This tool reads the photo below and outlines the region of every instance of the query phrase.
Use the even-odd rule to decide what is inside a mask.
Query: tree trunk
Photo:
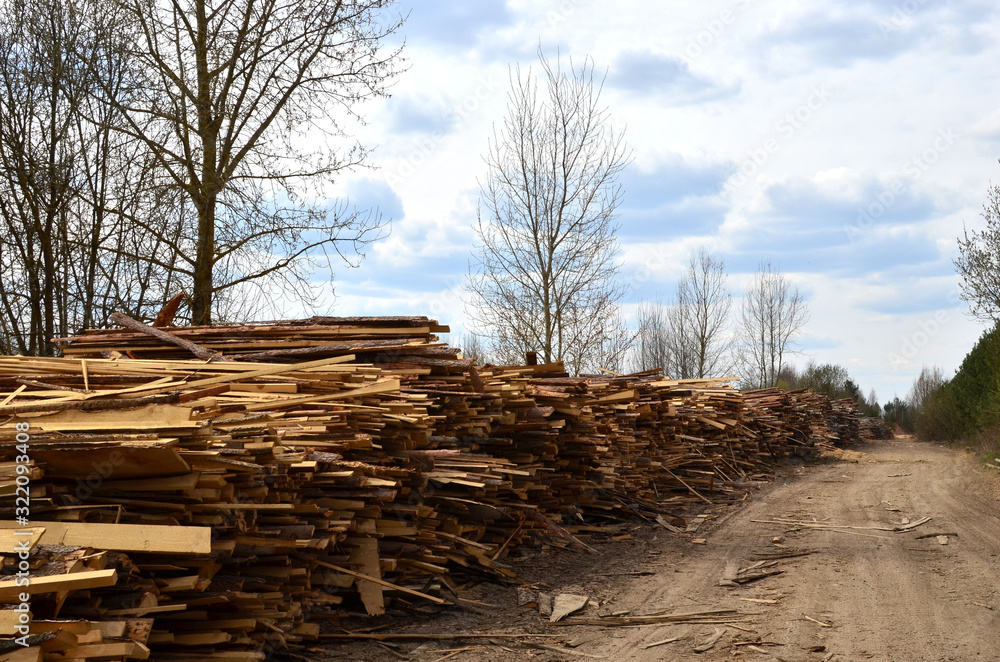
[[[211,313],[213,289],[213,264],[215,221],[214,215],[215,209],[215,195],[208,200],[197,204],[198,216],[198,238],[196,260],[194,269],[192,303],[192,325],[206,325],[211,323]]]
[[[218,191],[216,167],[218,142],[217,123],[213,117],[211,80],[208,62],[208,23],[205,0],[198,0],[197,5],[197,31],[195,51],[198,85],[197,91],[198,135],[202,144],[201,183],[192,183],[193,187],[200,189],[194,197],[198,213],[198,238],[194,270],[191,324],[196,325],[209,325],[212,319],[213,275],[215,248],[215,211]]]

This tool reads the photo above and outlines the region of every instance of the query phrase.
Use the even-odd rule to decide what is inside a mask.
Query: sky
[[[454,340],[467,320],[464,281],[475,240],[474,227],[489,138],[504,118],[511,66],[537,68],[537,50],[578,64],[588,57],[606,77],[602,95],[616,129],[623,129],[634,159],[621,177],[625,197],[619,209],[621,276],[630,288],[623,302],[628,315],[639,301],[670,297],[692,251],[703,246],[725,262],[736,309],[744,287],[762,259],[770,260],[804,294],[810,313],[792,359],[800,368],[810,361],[842,364],[866,392],[875,388],[880,401],[905,395],[923,365],[939,365],[951,376],[985,328],[966,314],[953,264],[962,227],[982,228],[981,210],[991,181],[1000,183],[1000,5],[974,0],[793,1],[789,0],[618,1],[572,0],[403,0],[395,9],[409,16],[401,29],[406,69],[391,87],[391,98],[368,103],[356,136],[374,150],[367,166],[344,177],[335,193],[359,207],[377,206],[391,222],[390,236],[370,247],[359,269],[336,268],[332,314],[423,314],[452,326]]]

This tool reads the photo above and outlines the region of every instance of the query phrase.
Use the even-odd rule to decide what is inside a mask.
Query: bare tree
[[[588,346],[586,352],[572,354],[567,365],[569,370],[577,374],[587,371],[597,370],[621,374],[625,372],[631,349],[637,337],[637,333],[629,329],[620,307],[616,305],[603,319],[600,336]]]
[[[741,355],[744,366],[744,385],[751,387],[771,387],[776,385],[786,355],[808,319],[807,306],[798,289],[793,287],[786,276],[773,270],[769,261],[762,261],[756,273],[745,290],[740,317]]]
[[[5,314],[5,329],[16,350],[28,354],[49,353],[48,342],[57,328],[60,306],[61,273],[67,247],[64,238],[72,215],[74,167],[81,148],[73,130],[73,109],[77,107],[84,84],[77,63],[68,52],[83,30],[60,6],[5,2],[3,8],[5,19],[0,40],[0,210],[3,249],[4,285],[0,293]]]
[[[625,330],[616,306],[626,289],[619,281],[616,212],[623,193],[617,178],[630,160],[622,135],[611,127],[608,109],[600,105],[602,81],[595,81],[593,64],[588,58],[580,68],[562,69],[558,59],[554,67],[539,50],[544,92],[530,70],[523,75],[519,67],[512,72],[506,119],[500,131],[495,130],[486,159],[489,174],[481,185],[481,201],[476,231],[479,244],[469,267],[470,313],[476,327],[489,331],[493,357],[501,361],[522,361],[525,351],[535,351],[544,362],[563,360],[576,371],[601,367],[608,358],[600,354]]]
[[[960,297],[969,304],[971,315],[982,320],[1000,322],[1000,186],[992,185],[988,190],[988,198],[983,207],[982,215],[986,223],[986,229],[979,231],[964,229],[962,237],[958,239],[959,257],[953,262],[961,278]]]
[[[726,336],[726,327],[731,306],[731,295],[727,286],[724,262],[710,255],[705,249],[701,248],[691,256],[687,275],[679,283],[677,289],[677,311],[679,335],[685,336],[681,348],[692,355],[684,361],[692,377],[699,378],[719,376],[730,369],[728,362],[731,342]]]
[[[467,359],[474,359],[475,365],[483,365],[492,362],[482,336],[474,332],[468,331],[464,331],[457,339],[457,346],[461,349],[463,356]]]
[[[906,402],[911,411],[919,414],[937,391],[947,382],[941,367],[937,366],[923,366],[919,375],[915,380],[906,398]]]
[[[869,416],[876,417],[881,416],[882,412],[875,389],[871,388],[865,401],[866,414]]]
[[[667,317],[668,308],[660,301],[639,303],[636,314],[637,337],[633,349],[635,370],[639,371],[659,369],[663,371],[665,375],[672,376],[673,352],[669,335],[669,323]]]
[[[683,379],[696,378],[697,346],[690,306],[678,303],[676,298],[672,304],[664,304],[661,300],[640,303],[637,313],[638,330],[635,350],[638,370],[661,369],[666,376]]]
[[[159,218],[158,205],[147,195],[148,163],[129,140],[115,133],[104,103],[94,103],[98,75],[107,94],[124,103],[121,82],[126,63],[114,41],[128,38],[127,30],[116,22],[115,12],[92,0],[41,0],[32,3],[0,1],[5,20],[0,27],[0,319],[2,351],[26,354],[52,354],[51,337],[103,322],[102,311],[138,309],[161,298],[161,271],[149,268],[148,256],[161,254],[163,246],[136,232],[128,217]]]
[[[731,369],[731,339],[725,334],[731,305],[731,297],[726,282],[726,275],[723,260],[712,257],[703,247],[691,255],[687,272],[677,284],[674,302],[667,307],[660,303],[639,305],[638,342],[639,362],[643,369],[662,368],[667,375],[683,379],[719,376]]]
[[[394,75],[398,50],[383,51],[381,40],[398,28],[401,20],[385,20],[386,0],[282,0],[260,3],[249,0],[172,0],[168,2],[117,0],[140,36],[127,52],[133,66],[132,95],[127,103],[114,103],[128,136],[142,142],[157,164],[158,186],[175,191],[180,231],[133,218],[144,230],[171,245],[176,261],[155,263],[171,272],[191,294],[191,321],[199,325],[211,321],[215,299],[230,289],[232,298],[244,297],[246,286],[287,289],[306,299],[312,294],[307,278],[320,259],[328,264],[333,256],[351,261],[367,243],[380,237],[380,215],[324,200],[323,188],[339,173],[362,162],[367,152],[359,144],[344,152],[332,144],[345,136],[344,122],[357,118],[357,103],[384,94],[386,81]]]

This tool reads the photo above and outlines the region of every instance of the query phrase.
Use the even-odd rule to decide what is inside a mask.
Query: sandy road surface
[[[1000,660],[1000,504],[996,492],[997,480],[961,451],[899,440],[864,447],[856,461],[804,468],[802,476],[772,488],[710,531],[704,551],[689,553],[644,582],[635,582],[608,608],[640,614],[662,611],[731,608],[754,615],[736,624],[752,632],[729,628],[713,649],[697,655],[692,648],[724,625],[684,625],[616,630],[600,645],[580,649],[615,660],[750,659],[928,661],[951,660]],[[734,588],[717,585],[729,562],[745,568],[780,549],[812,550],[813,554],[780,560],[776,567],[785,572]],[[858,528],[792,530],[788,525],[756,523],[751,520],[790,519],[856,527],[888,527],[929,516],[932,520],[905,533]],[[758,639],[780,645],[757,645],[765,654],[733,643]],[[644,649],[645,644],[679,636],[678,642]],[[777,604],[750,602],[738,598],[777,600]],[[948,534],[946,545],[943,538],[919,536],[937,533]],[[771,542],[776,535],[784,538],[779,546]],[[805,615],[832,626],[825,628]]]
[[[1000,472],[983,469],[964,451],[905,440],[867,444],[845,454],[848,459],[805,466],[753,493],[742,506],[719,512],[697,532],[706,544],[693,544],[692,538],[636,524],[628,541],[600,544],[601,556],[561,552],[524,559],[517,571],[551,592],[585,593],[600,603],[568,618],[601,620],[613,614],[630,616],[726,609],[739,611],[731,624],[687,623],[637,627],[549,626],[533,610],[517,607],[514,587],[482,587],[482,595],[469,595],[497,605],[497,610],[466,611],[451,609],[422,621],[403,616],[390,629],[414,632],[541,633],[562,635],[557,639],[450,640],[396,643],[391,656],[381,644],[353,644],[328,650],[334,659],[476,662],[559,661],[761,660],[840,662],[873,660],[893,662],[1000,661]],[[736,586],[719,585],[739,570],[773,561],[781,573]],[[793,520],[840,528],[806,528],[754,520]],[[726,628],[712,649],[696,654],[693,649],[722,628]],[[902,533],[882,530],[926,517],[928,522]],[[769,558],[795,552],[810,554],[777,559]],[[645,647],[675,637],[675,642]]]

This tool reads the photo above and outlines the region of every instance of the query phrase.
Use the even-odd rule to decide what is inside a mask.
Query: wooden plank
[[[378,578],[360,573],[332,564],[317,560],[315,563],[320,566],[360,579],[366,580],[387,588],[400,591],[409,594],[428,600],[437,604],[446,604],[446,600],[417,591],[396,585]]]
[[[83,399],[91,399],[99,397],[112,396],[119,397],[123,395],[138,393],[151,390],[160,387],[178,387],[183,386],[184,382],[180,381],[172,381],[172,376],[166,376],[144,384],[126,388],[113,390],[99,390],[94,393],[84,396]]]
[[[119,490],[133,492],[169,492],[196,489],[200,476],[199,472],[190,472],[181,475],[153,478],[146,478],[139,480],[133,480],[107,481],[94,491]]]
[[[155,614],[171,612],[184,612],[187,608],[187,604],[183,603],[173,603],[156,606],[139,607],[128,609],[123,609],[109,610],[104,612],[104,616],[124,616],[140,618],[149,614]]]
[[[5,406],[18,395],[25,390],[26,390],[27,386],[22,384],[22,385],[12,392],[7,395],[1,403],[0,401],[0,406]]]
[[[20,647],[10,652],[0,655],[0,662],[42,662],[43,658],[43,649],[39,646],[32,646],[30,647]]]
[[[46,528],[40,526],[32,527],[26,527],[18,525],[14,528],[4,528],[0,529],[0,553],[5,554],[15,554],[19,551],[24,550],[23,546],[26,541],[28,550],[33,549],[40,541],[40,537]],[[30,536],[25,534],[30,532]]]
[[[335,364],[352,362],[356,357],[352,354],[294,364],[280,364],[244,372],[192,381],[185,385],[185,389],[192,389],[267,376],[271,376],[294,372],[302,372],[314,368]],[[171,390],[172,386],[167,388],[157,389],[147,393],[156,393],[167,390]]]
[[[230,390],[238,392],[261,393],[297,393],[297,384],[291,383],[252,383],[250,384],[230,384]]]
[[[121,430],[132,431],[151,429],[181,428],[194,429],[205,426],[202,422],[191,420],[191,408],[167,405],[152,404],[140,408],[124,411],[105,410],[93,411],[83,411],[74,409],[28,418],[32,430],[57,431]],[[13,421],[2,427],[13,427]]]
[[[377,540],[373,538],[366,538],[360,540],[358,545],[351,554],[350,561],[360,567],[365,575],[381,579],[381,574]],[[385,614],[385,607],[382,590],[377,583],[358,578],[356,582],[363,603],[369,615],[376,616]]]
[[[4,609],[0,611],[0,635],[5,636],[17,636],[19,633],[16,628],[20,624],[19,613],[11,609]]]
[[[712,426],[722,430],[725,430],[727,426],[723,423],[713,420],[703,416],[698,416],[697,420],[701,422]]]
[[[138,659],[148,659],[150,654],[149,648],[139,642],[129,641],[127,642],[113,642],[82,645],[65,652],[64,659],[76,659],[115,658]]]
[[[211,528],[207,527],[63,522],[44,522],[45,530],[40,539],[41,544],[87,547],[112,551],[193,554],[211,554]],[[16,529],[19,525],[14,521],[0,520],[0,529]]]
[[[93,631],[90,622],[82,620],[38,620],[32,619],[30,626],[31,633],[38,633],[61,630],[81,636]]]
[[[260,504],[248,503],[205,503],[201,504],[189,504],[186,509],[197,512],[226,512],[240,510],[275,511],[293,511],[297,507],[293,504],[277,503]]]
[[[208,633],[184,634],[174,635],[172,642],[177,645],[195,646],[210,645],[225,643],[232,639],[232,635],[224,632],[210,632]]]
[[[165,331],[160,328],[147,326],[117,311],[110,315],[109,320],[120,325],[142,333],[150,335],[162,341],[176,345],[193,353],[196,357],[206,360],[227,360],[219,354],[190,341]]]
[[[637,396],[637,392],[633,389],[623,391],[586,401],[586,405],[605,404],[619,402],[625,402],[635,400]]]
[[[383,393],[394,393],[399,391],[400,385],[400,379],[386,379],[367,386],[335,393],[329,393],[278,400],[270,400],[258,404],[248,405],[245,411],[258,411],[272,409],[294,405],[335,401],[348,398]]]
[[[29,586],[17,586],[17,579],[0,581],[0,600],[9,602],[17,599],[21,593],[31,594],[68,591],[113,586],[117,581],[117,572],[113,569],[108,570],[90,571],[30,578]]]
[[[123,620],[121,621],[98,621],[92,622],[92,627],[100,631],[103,637],[112,638],[120,638],[124,636],[128,622]]]
[[[109,446],[96,448],[69,448],[51,449],[33,448],[32,457],[46,464],[45,477],[73,479],[80,479],[91,489],[95,489],[92,483],[102,483],[108,480],[145,479],[190,474],[191,468],[178,452],[172,448]]]

